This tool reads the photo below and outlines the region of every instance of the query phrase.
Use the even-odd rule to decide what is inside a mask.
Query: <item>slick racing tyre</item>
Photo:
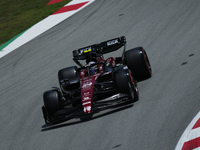
[[[70,85],[62,81],[67,79],[69,81],[73,80],[77,80],[78,76],[77,71],[76,72],[77,68],[76,66],[72,66],[72,67],[65,68],[60,70],[58,73],[58,78],[60,85],[61,88],[63,92],[70,92],[70,91],[79,87],[81,86],[78,84]]]
[[[147,55],[145,51],[142,47],[136,47],[138,48],[134,48],[125,52],[125,63],[131,71],[135,79],[138,81],[144,80],[150,78],[152,75],[152,71],[150,63]]]
[[[130,94],[131,98],[135,101],[137,101],[139,98],[139,94],[136,81],[134,79],[130,70],[126,67],[128,66],[124,66],[123,68],[122,70],[122,68],[117,70],[113,73],[113,77],[115,85],[117,88],[119,93],[121,93]],[[126,68],[128,69],[123,69]]]
[[[60,70],[58,73],[58,77],[59,81],[60,81],[67,78],[69,79],[73,79],[77,78],[77,71],[76,73],[77,67],[76,66],[72,66],[72,67],[65,68]]]
[[[48,116],[49,121],[50,119],[56,112],[62,108],[61,99],[60,95],[57,91],[51,90],[50,91],[46,91],[43,95],[44,106],[45,110],[47,113],[46,120],[47,119]],[[43,114],[44,114],[44,110],[43,110]],[[46,121],[45,119],[45,123]]]

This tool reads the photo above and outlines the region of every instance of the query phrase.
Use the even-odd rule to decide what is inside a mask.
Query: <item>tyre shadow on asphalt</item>
[[[63,125],[63,122],[59,124],[54,124],[46,125],[46,124],[41,127],[44,128],[40,131],[42,132],[51,130],[60,128],[74,125],[86,122],[91,121],[95,119],[97,119],[105,116],[110,115],[117,112],[122,111],[126,109],[132,108],[134,104],[132,102],[131,104],[127,104],[117,108],[110,108],[108,109],[113,109],[104,113],[103,111],[107,111],[105,110],[98,112],[102,114],[95,113],[95,116],[93,116],[94,114],[85,115],[85,116],[78,117],[74,118],[77,120],[78,118],[78,121],[74,121],[69,123],[64,123]],[[68,119],[64,121],[68,121],[71,119]]]

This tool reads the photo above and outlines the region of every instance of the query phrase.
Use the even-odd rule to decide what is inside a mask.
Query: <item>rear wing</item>
[[[120,37],[106,41],[102,42],[98,45],[101,53],[104,54],[109,53],[115,51],[119,49],[123,46],[125,46],[126,42],[126,40],[125,36],[121,36],[123,37]]]
[[[100,56],[104,54],[112,52],[117,50],[123,46],[125,47],[126,43],[126,39],[125,36],[123,36],[121,37],[116,38],[109,40],[105,41],[98,44],[96,44],[82,48],[73,51],[73,59],[76,60],[82,60],[86,59],[86,56],[90,53],[94,53],[98,56]],[[124,50],[125,52],[125,49]]]

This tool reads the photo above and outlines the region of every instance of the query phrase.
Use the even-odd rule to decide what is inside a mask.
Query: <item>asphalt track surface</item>
[[[97,0],[86,8],[35,39],[0,59],[0,150],[15,149],[53,149],[84,150],[88,149],[99,150],[106,149],[120,150],[124,149],[131,150],[170,150],[174,149],[183,132],[187,126],[200,109],[200,62],[200,4],[198,0],[167,0],[163,1],[157,0]],[[152,65],[153,75],[151,79],[138,83],[140,94],[140,100],[129,107],[117,110],[109,110],[98,114],[91,120],[81,122],[79,118],[51,127],[45,126],[41,111],[43,91],[50,90],[52,86],[58,86],[57,75],[58,70],[75,64],[72,60],[72,50],[113,38],[123,35],[127,37],[127,49],[139,46],[143,46],[146,50]],[[121,56],[121,50],[110,54],[112,56]]]

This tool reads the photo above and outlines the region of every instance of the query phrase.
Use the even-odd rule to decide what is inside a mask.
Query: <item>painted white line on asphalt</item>
[[[76,4],[78,3],[81,3],[89,1],[92,2],[96,0],[74,0],[69,3],[64,6]]]
[[[65,20],[71,16],[84,8],[96,0],[74,0],[64,6],[68,6],[81,3],[84,2],[88,2],[80,8],[76,9],[78,10],[68,11],[63,13],[52,15],[51,15],[33,26],[28,30],[25,32],[2,50],[1,52],[0,50],[0,58],[6,55],[16,49],[43,33],[56,25]]]

